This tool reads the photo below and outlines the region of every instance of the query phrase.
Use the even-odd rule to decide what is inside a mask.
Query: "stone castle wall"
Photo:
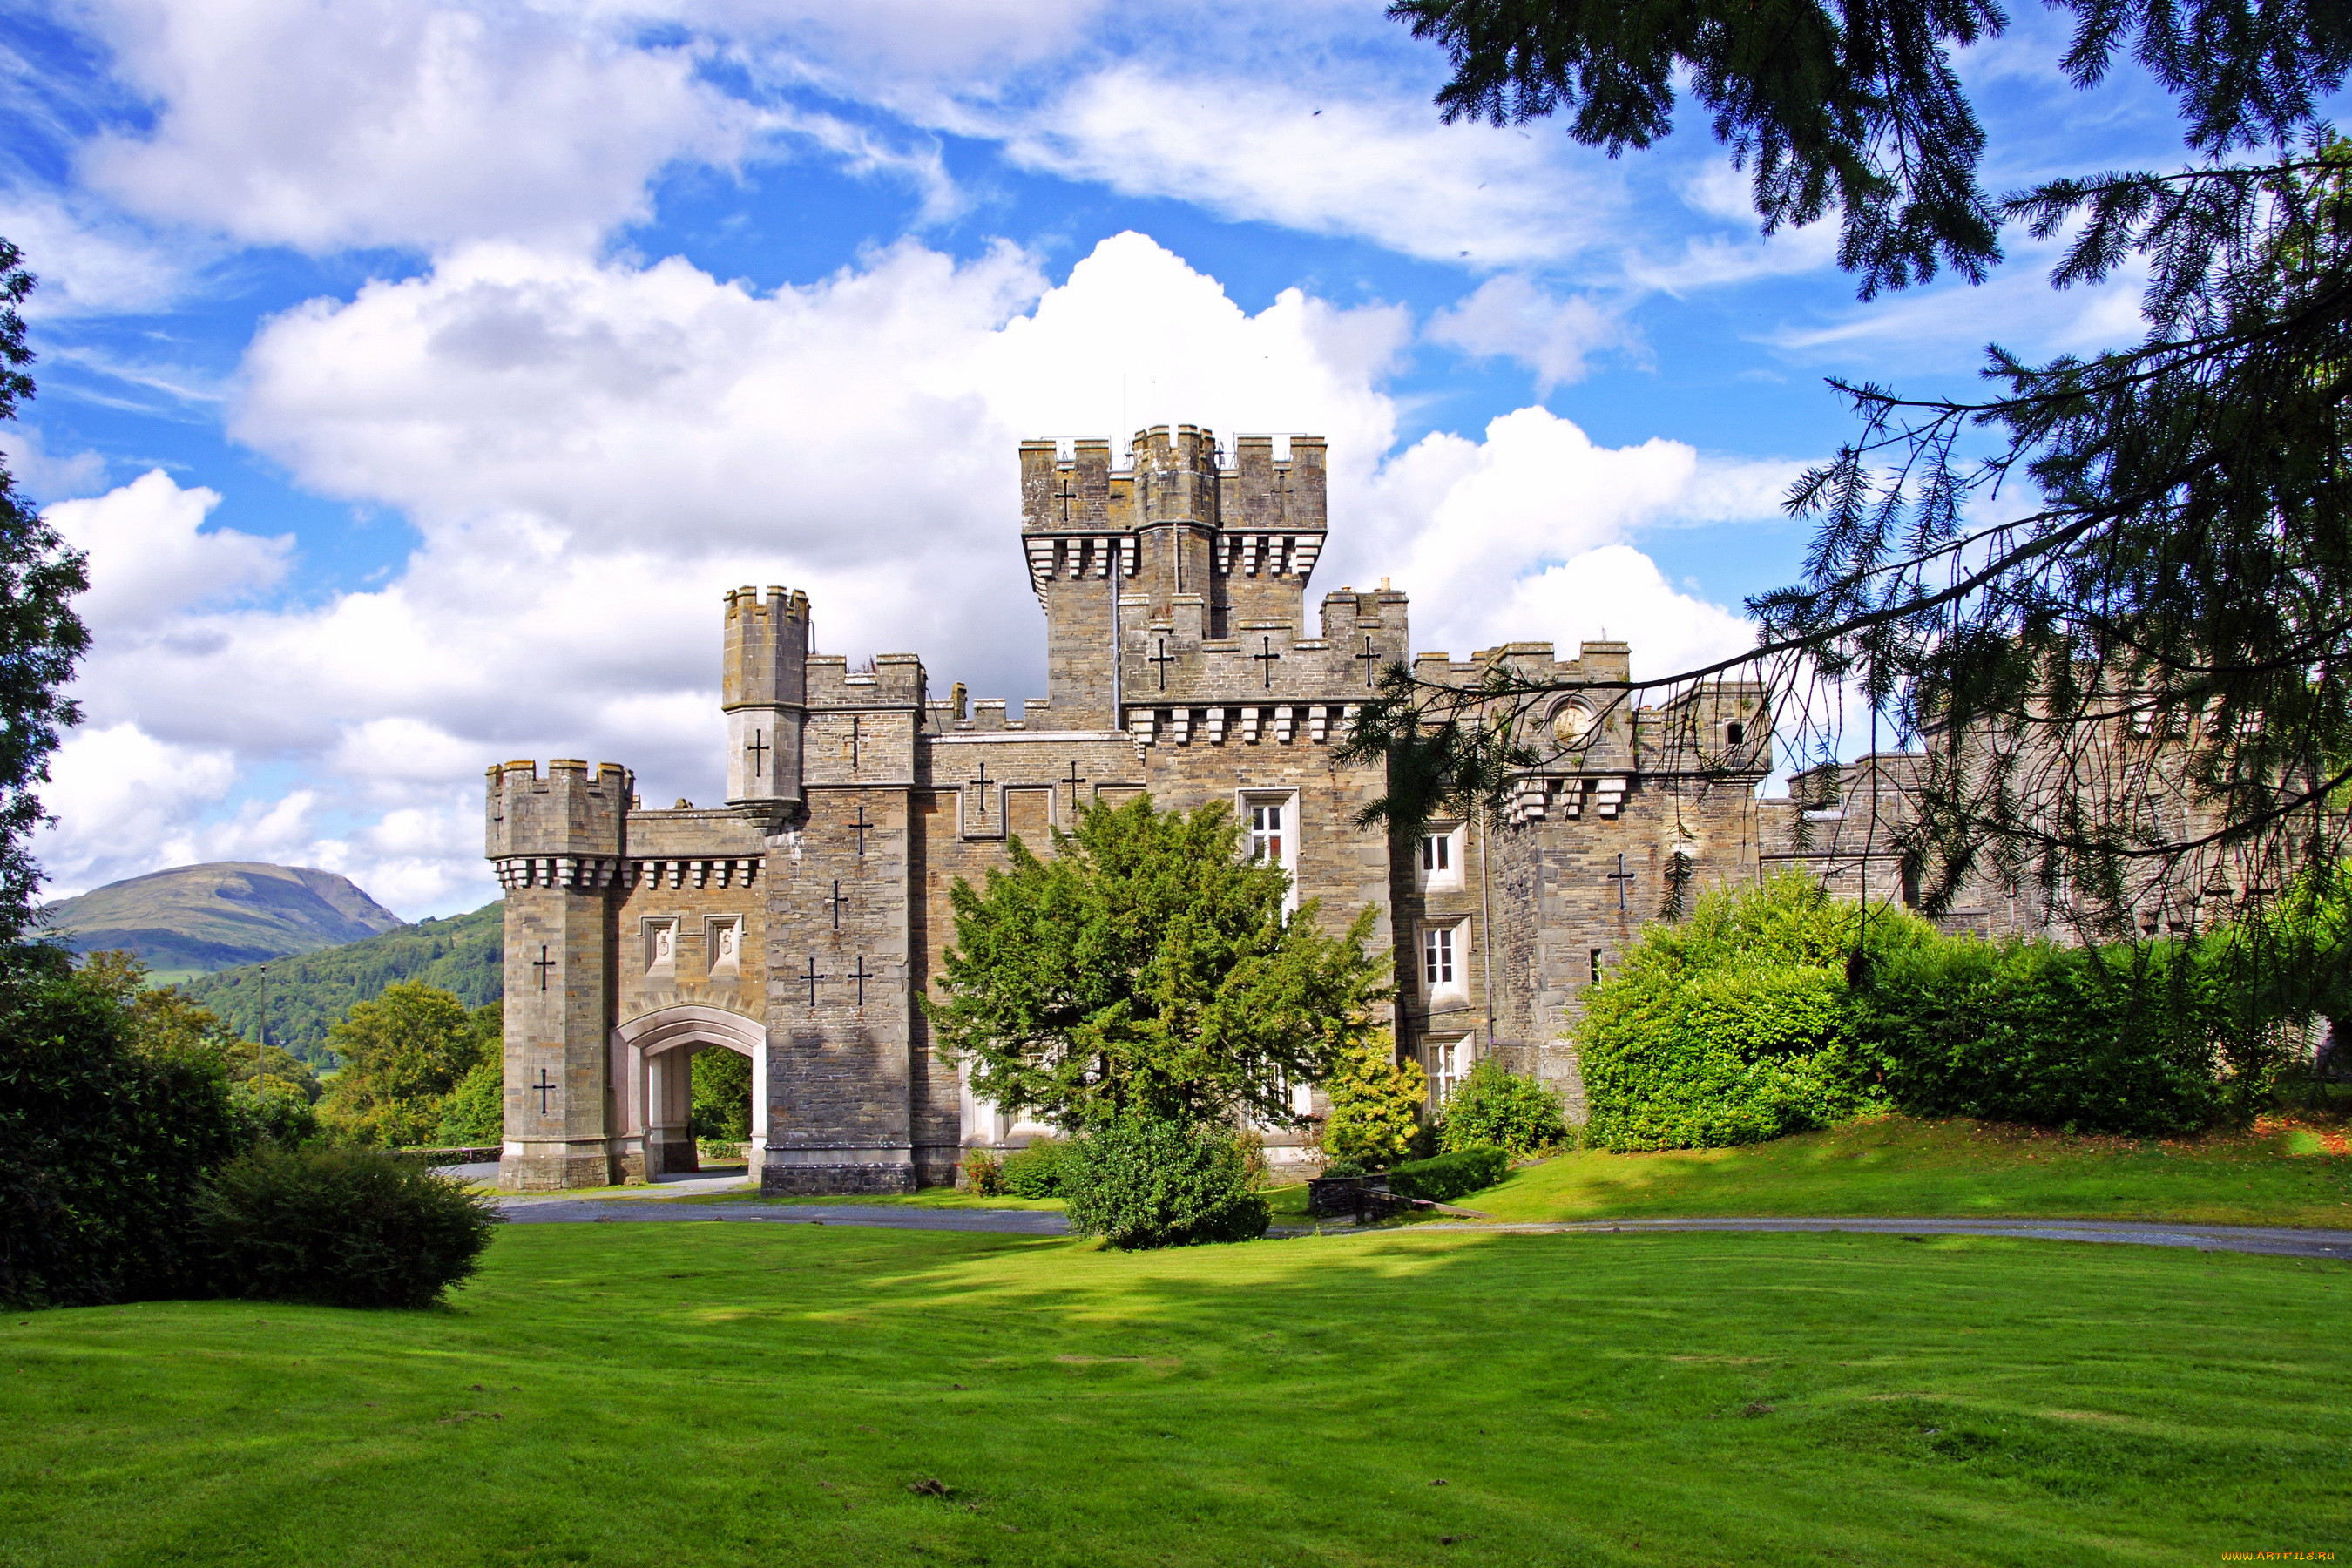
[[[1689,892],[1756,876],[1788,826],[1753,790],[1772,766],[1757,691],[1726,685],[1675,710],[1628,712],[1619,700],[1631,656],[1622,643],[1588,643],[1565,661],[1546,643],[1510,644],[1459,660],[1412,648],[1408,595],[1387,585],[1323,594],[1310,618],[1306,589],[1328,532],[1323,443],[1243,437],[1224,449],[1206,432],[1181,426],[1140,433],[1123,469],[1105,442],[1023,445],[1021,545],[1048,623],[1048,695],[1023,701],[935,693],[916,655],[884,654],[861,666],[810,648],[807,596],[779,588],[727,595],[722,647],[729,799],[721,807],[642,810],[624,769],[519,763],[490,771],[486,844],[508,892],[508,1137],[504,1177],[512,1186],[573,1186],[692,1167],[684,1069],[694,1050],[726,1047],[752,1056],[758,1089],[753,1158],[768,1192],[875,1193],[950,1181],[966,1147],[1017,1145],[1037,1129],[980,1101],[937,1056],[921,1006],[953,937],[950,889],[1006,864],[1014,837],[1041,854],[1082,805],[1150,795],[1162,809],[1278,803],[1297,895],[1336,933],[1369,906],[1399,983],[1391,1023],[1400,1050],[1423,1057],[1451,1042],[1455,1073],[1486,1053],[1580,1094],[1569,1033],[1594,973],[1622,957],[1681,863]],[[1555,743],[1518,788],[1507,823],[1436,825],[1445,865],[1430,875],[1422,845],[1355,822],[1386,787],[1381,766],[1339,763],[1336,752],[1383,669],[1404,663],[1424,680],[1474,684],[1499,667],[1568,689],[1539,718]],[[1433,927],[1454,932],[1451,984],[1425,984],[1423,942]],[[1276,1157],[1304,1155],[1311,1132],[1273,1134]]]

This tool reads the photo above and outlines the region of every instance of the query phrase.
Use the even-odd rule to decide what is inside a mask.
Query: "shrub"
[[[958,1185],[961,1190],[979,1195],[995,1195],[1003,1190],[1003,1163],[992,1151],[976,1147],[967,1150],[960,1166]]]
[[[1384,1036],[1347,1049],[1324,1086],[1331,1106],[1321,1134],[1321,1145],[1326,1155],[1381,1169],[1410,1153],[1421,1131],[1420,1115],[1427,1098],[1426,1079],[1418,1063],[1396,1061],[1392,1046]]]
[[[196,1200],[196,1216],[222,1295],[350,1307],[425,1307],[471,1275],[499,1219],[490,1199],[455,1179],[368,1149],[288,1151],[265,1147],[229,1163],[206,1181]]]
[[[1127,1117],[1073,1139],[1063,1159],[1061,1182],[1072,1228],[1079,1234],[1103,1237],[1112,1247],[1128,1249],[1247,1240],[1263,1236],[1271,1217],[1266,1201],[1255,1192],[1243,1153],[1231,1131]]]
[[[1473,1145],[1463,1150],[1395,1166],[1388,1173],[1389,1189],[1397,1195],[1442,1203],[1496,1185],[1507,1175],[1511,1162],[1507,1151],[1492,1145]]]
[[[1591,991],[1579,1031],[1592,1142],[1615,1151],[1742,1144],[1832,1124],[1885,1106],[1875,1056],[1856,1035],[1846,1009],[1845,957],[1853,951],[1860,910],[1833,901],[1810,879],[1792,874],[1759,889],[1704,895],[1686,921],[1649,927],[1620,969]],[[1906,911],[1874,907],[1866,929],[1870,954],[1878,962],[1940,941],[1929,926]]]
[[[444,1145],[473,1145],[498,1142],[502,1139],[504,1064],[500,1057],[493,1056],[477,1063],[440,1102],[437,1139]]]
[[[1523,1155],[1562,1142],[1568,1132],[1559,1097],[1531,1076],[1512,1074],[1492,1057],[1479,1059],[1444,1103],[1438,1135],[1441,1151],[1451,1154],[1482,1144],[1496,1146],[1514,1155]]]
[[[147,1054],[131,1048],[125,999],[74,973],[64,954],[52,949],[19,947],[0,955],[0,1301],[16,1307],[91,1304],[199,1293],[202,1258],[190,1246],[192,1204],[202,1175],[245,1147],[251,1132],[234,1110],[218,1061],[199,1052]]]
[[[2044,943],[1947,942],[1882,964],[1853,1001],[1854,1026],[1882,1055],[1887,1089],[1899,1108],[1920,1116],[1962,1116],[2146,1136],[2178,1135],[2209,1127],[2223,1111],[2224,1087],[2218,1074],[2221,1022],[2190,945],[2105,949],[2063,949]]]
[[[1062,1195],[1062,1175],[1069,1146],[1066,1141],[1047,1137],[1034,1138],[1026,1148],[1007,1157],[1003,1163],[1002,1176],[1003,1190],[1013,1195],[1034,1200]]]
[[[1361,1178],[1369,1173],[1360,1163],[1351,1159],[1339,1159],[1328,1162],[1321,1173],[1325,1178]]]

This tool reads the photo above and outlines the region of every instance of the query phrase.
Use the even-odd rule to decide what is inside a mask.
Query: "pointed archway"
[[[616,1144],[625,1178],[642,1179],[697,1168],[691,1124],[690,1058],[701,1048],[726,1048],[748,1057],[751,1064],[751,1130],[746,1154],[751,1176],[759,1176],[767,1132],[768,1032],[762,1023],[742,1015],[707,1005],[683,1005],[659,1009],[623,1023],[614,1030],[612,1047],[620,1134]]]

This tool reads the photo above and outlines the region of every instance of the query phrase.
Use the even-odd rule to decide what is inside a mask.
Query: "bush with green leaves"
[[[2259,1072],[2221,1073],[2222,1042],[2231,1037],[2226,994],[2217,992],[2202,944],[2188,942],[2065,949],[2045,943],[1946,941],[1892,958],[1851,999],[1854,1028],[1883,1058],[1886,1090],[1896,1106],[1912,1114],[2026,1122],[2105,1133],[2163,1137],[2199,1131],[2229,1114],[2232,1090],[2260,1095]]]
[[[115,987],[74,971],[67,955],[53,948],[0,948],[0,1301],[15,1307],[96,1304],[202,1293],[201,1256],[191,1251],[191,1205],[203,1175],[248,1145],[255,1129],[236,1110],[216,1055],[198,1049],[140,1049],[130,1005]]]
[[[1427,1159],[1398,1164],[1388,1173],[1388,1187],[1396,1195],[1442,1203],[1496,1185],[1508,1174],[1512,1158],[1507,1151],[1490,1144],[1474,1145]]]
[[[1559,1095],[1531,1076],[1510,1073],[1496,1058],[1481,1058],[1444,1101],[1437,1132],[1439,1148],[1449,1154],[1481,1145],[1492,1145],[1517,1156],[1559,1145],[1569,1135]]]
[[[194,1215],[220,1295],[347,1307],[425,1307],[472,1274],[500,1217],[488,1195],[412,1162],[368,1149],[286,1150],[264,1147],[225,1164],[205,1182],[197,1197]]]
[[[1062,1174],[1070,1146],[1066,1140],[1038,1136],[1024,1149],[1003,1159],[1001,1176],[1003,1191],[1023,1198],[1042,1199],[1062,1195]]]
[[[1589,1110],[1588,1140],[1617,1152],[1749,1143],[1831,1125],[1886,1106],[1875,1054],[1855,1029],[1846,1004],[1846,967],[1859,942],[1875,963],[1939,941],[1931,926],[1906,911],[1838,902],[1801,875],[1789,875],[1757,889],[1713,891],[1700,898],[1685,921],[1651,925],[1621,965],[1591,992],[1578,1034]]]
[[[1123,1250],[1248,1240],[1263,1236],[1270,1221],[1269,1205],[1257,1192],[1240,1143],[1229,1130],[1136,1117],[1123,1117],[1074,1137],[1061,1159],[1060,1183],[1071,1227],[1080,1235],[1096,1236]]]
[[[1387,1035],[1380,1035],[1345,1052],[1323,1084],[1330,1107],[1320,1135],[1320,1146],[1328,1158],[1380,1170],[1411,1154],[1425,1134],[1420,1120],[1427,1099],[1427,1079],[1418,1062],[1398,1061]]]

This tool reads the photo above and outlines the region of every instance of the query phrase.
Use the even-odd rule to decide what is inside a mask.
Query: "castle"
[[[1223,801],[1336,931],[1369,904],[1395,961],[1394,1037],[1443,1094],[1486,1054],[1580,1095],[1567,1034],[1584,988],[1676,899],[1801,861],[1827,882],[1861,879],[1872,851],[1811,847],[1791,802],[1758,797],[1774,761],[1762,688],[1725,681],[1651,709],[1621,701],[1628,645],[1588,641],[1567,661],[1547,642],[1511,643],[1460,661],[1412,648],[1405,592],[1340,586],[1307,618],[1307,585],[1327,537],[1325,442],[1243,436],[1223,451],[1210,432],[1184,425],[1139,432],[1122,468],[1106,440],[1021,446],[1022,547],[1048,624],[1048,696],[1018,705],[936,691],[916,655],[886,653],[863,668],[810,649],[808,598],[779,588],[729,592],[723,617],[728,799],[722,807],[644,810],[625,766],[514,762],[488,770],[486,847],[505,893],[505,1185],[527,1190],[582,1186],[695,1169],[688,1064],[697,1050],[735,1049],[752,1063],[752,1166],[766,1193],[881,1193],[951,1181],[965,1149],[1014,1145],[1038,1131],[980,1100],[936,1057],[919,1003],[953,935],[949,889],[1004,862],[1011,837],[1039,847],[1083,806],[1149,795],[1164,809]],[[1548,756],[1517,782],[1507,824],[1438,821],[1411,841],[1355,822],[1385,786],[1381,765],[1340,763],[1335,751],[1385,668],[1403,661],[1424,681],[1474,684],[1497,664],[1560,687],[1542,713]],[[1270,1154],[1297,1159],[1312,1134],[1275,1133]]]

